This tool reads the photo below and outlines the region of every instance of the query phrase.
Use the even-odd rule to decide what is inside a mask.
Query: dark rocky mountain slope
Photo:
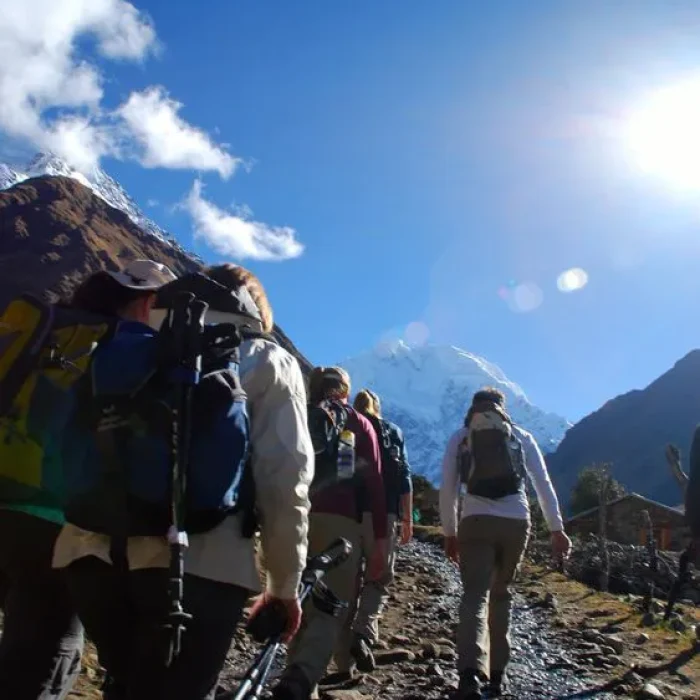
[[[51,301],[67,296],[80,280],[98,269],[119,269],[127,261],[134,258],[150,258],[166,264],[177,274],[198,269],[200,264],[180,249],[141,229],[122,211],[111,206],[75,179],[64,177],[38,177],[23,182],[5,191],[0,191],[0,304],[6,303],[9,298],[20,291],[30,291],[44,296]],[[310,364],[281,330],[277,328],[278,341],[298,358],[304,371],[308,371]]]
[[[677,362],[675,366],[642,390],[635,390],[613,399],[569,429],[556,451],[546,457],[563,502],[567,503],[580,468],[599,462],[612,462],[612,473],[624,486],[649,498],[676,506],[681,500],[680,492],[665,463],[664,448],[668,442],[676,444],[687,459],[694,430],[700,419],[700,350],[694,350]]]

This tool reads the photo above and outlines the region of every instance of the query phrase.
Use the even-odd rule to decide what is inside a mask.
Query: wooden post
[[[649,563],[650,574],[647,583],[647,589],[643,601],[643,610],[650,613],[655,591],[655,584],[654,580],[658,569],[658,553],[652,520],[648,510],[643,510],[642,516],[646,525],[647,535],[647,548]]]
[[[600,577],[600,590],[607,593],[609,587],[610,565],[610,558],[607,539],[607,506],[609,498],[610,484],[611,479],[609,471],[609,465],[605,464],[600,467],[599,498],[599,539],[601,566]]]

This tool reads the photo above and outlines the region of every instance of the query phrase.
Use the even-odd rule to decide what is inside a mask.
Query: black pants
[[[0,697],[15,700],[54,700],[66,698],[78,677],[83,646],[83,629],[76,615],[61,574],[51,568],[54,543],[61,528],[57,524],[23,513],[0,509],[0,606],[5,614],[0,646]]]
[[[162,628],[168,612],[167,569],[145,569],[122,573],[109,564],[94,557],[85,557],[71,564],[66,571],[68,584],[90,639],[95,643],[101,663],[107,671],[110,681],[105,690],[105,700],[209,700],[214,697],[218,679],[244,608],[249,592],[242,588],[189,575],[185,575],[183,608],[194,617],[188,623],[182,639],[181,653],[169,668],[164,667],[163,654],[167,638]]]

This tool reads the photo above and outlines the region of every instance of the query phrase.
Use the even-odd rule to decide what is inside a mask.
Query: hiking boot
[[[329,686],[337,685],[347,683],[353,680],[353,676],[352,671],[348,670],[343,671],[337,671],[333,673],[330,673],[323,677],[320,685]]]
[[[309,680],[299,667],[295,666],[291,666],[285,672],[272,693],[273,700],[310,700],[313,689]]]
[[[492,698],[498,698],[508,693],[508,686],[506,677],[504,671],[496,671],[492,670],[490,673],[490,677],[488,685],[488,695]]]
[[[473,669],[467,669],[460,674],[459,686],[454,696],[454,700],[482,700],[480,675],[478,671]]]
[[[365,673],[369,673],[375,670],[376,666],[375,659],[368,641],[364,636],[355,633],[350,652],[350,653],[356,664],[357,669],[361,672]]]

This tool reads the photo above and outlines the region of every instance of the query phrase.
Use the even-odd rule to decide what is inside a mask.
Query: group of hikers
[[[84,278],[68,300],[51,305],[24,294],[12,299],[0,317],[0,604],[4,613],[0,650],[0,698],[43,700],[68,697],[80,671],[85,635],[93,642],[105,674],[103,693],[106,700],[212,700],[220,692],[219,679],[241,621],[275,617],[288,648],[286,667],[271,692],[277,700],[314,698],[332,660],[339,678],[374,670],[381,621],[395,573],[396,546],[409,543],[413,534],[412,480],[404,436],[400,427],[382,417],[380,397],[368,387],[352,395],[351,378],[341,367],[317,367],[305,378],[296,358],[275,340],[271,307],[259,278],[241,266],[225,263],[177,278],[163,263],[136,259],[119,271],[101,271]],[[551,533],[554,555],[567,557],[571,546],[541,452],[531,434],[513,423],[500,390],[486,387],[464,401],[471,402],[462,427],[450,439],[444,455],[440,508],[447,557],[458,563],[464,588],[457,639],[460,682],[454,698],[468,700],[505,694],[510,650],[511,585],[525,550],[531,523],[525,481],[531,480]],[[352,545],[346,560],[325,574],[324,585],[345,606],[325,605],[321,594],[300,605],[298,592],[308,557],[321,553],[340,537]]]

